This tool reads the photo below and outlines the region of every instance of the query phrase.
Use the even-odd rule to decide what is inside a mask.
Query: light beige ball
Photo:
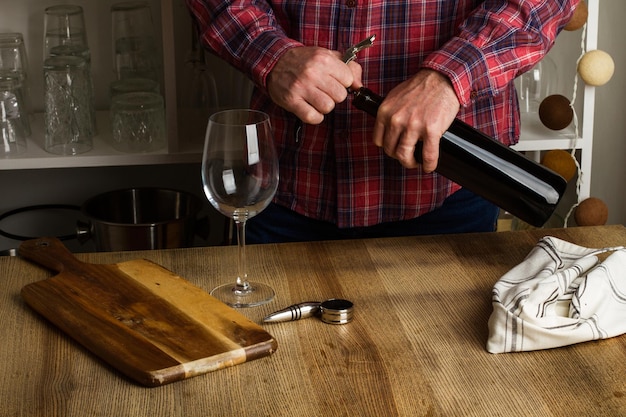
[[[580,60],[578,66],[578,73],[586,84],[592,86],[601,86],[607,83],[612,78],[615,68],[613,59],[609,54],[601,50],[593,50],[584,54]]]

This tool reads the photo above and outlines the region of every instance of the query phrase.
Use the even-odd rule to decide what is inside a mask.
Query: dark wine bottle
[[[437,172],[491,202],[522,220],[536,227],[542,227],[553,213],[565,191],[567,183],[563,177],[551,170],[541,165],[459,120],[455,119],[441,139]],[[353,92],[353,106],[375,117],[383,98],[365,87]],[[420,163],[422,156],[422,141],[415,148],[415,158]]]

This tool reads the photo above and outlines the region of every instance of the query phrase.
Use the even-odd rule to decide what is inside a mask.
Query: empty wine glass
[[[262,211],[272,200],[278,185],[278,164],[269,117],[263,112],[251,110],[226,110],[212,115],[209,120],[205,140],[202,165],[202,181],[205,193],[210,203],[221,213],[233,219],[237,228],[238,250],[238,275],[235,283],[226,284],[215,288],[210,294],[233,307],[249,307],[266,303],[274,297],[274,290],[267,285],[255,282],[249,282],[246,267],[245,244],[245,229],[246,221]]]

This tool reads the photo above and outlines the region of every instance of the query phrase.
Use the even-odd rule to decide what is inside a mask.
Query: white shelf
[[[54,155],[45,151],[43,146],[44,138],[44,129],[43,114],[36,114],[31,117],[31,126],[32,134],[28,141],[26,151],[21,154],[0,160],[0,170],[60,168],[116,166],[145,165],[188,163],[201,162],[201,144],[197,143],[184,146],[179,145],[180,149],[175,152],[170,152],[167,147],[157,151],[146,153],[124,153],[116,150],[110,145],[111,135],[109,111],[97,112],[97,119],[98,135],[93,138],[93,150],[77,155],[71,156]]]
[[[522,116],[520,141],[512,147],[519,151],[542,151],[556,149],[580,149],[583,144],[582,138],[577,137],[573,127],[572,126],[560,131],[551,130],[543,125],[536,114],[526,114]]]

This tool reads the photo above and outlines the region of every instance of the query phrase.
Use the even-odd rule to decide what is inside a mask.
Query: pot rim
[[[172,188],[154,187],[130,187],[112,190],[92,196],[83,203],[80,208],[82,214],[88,218],[92,223],[96,222],[104,225],[122,227],[152,227],[160,225],[184,222],[191,218],[195,219],[200,211],[202,206],[200,198],[189,192]],[[87,208],[90,204],[94,204],[95,201],[116,195],[131,192],[147,192],[162,192],[179,194],[189,199],[190,205],[189,213],[178,218],[165,219],[161,221],[137,223],[122,223],[100,218],[100,217],[88,212]]]

